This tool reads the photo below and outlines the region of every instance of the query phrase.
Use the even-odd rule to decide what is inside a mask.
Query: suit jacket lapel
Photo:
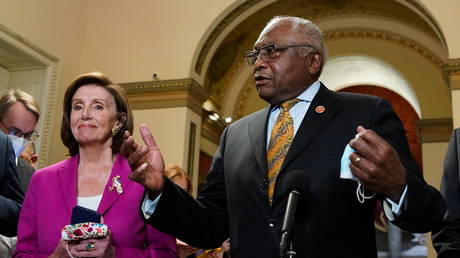
[[[341,104],[335,92],[329,90],[322,84],[317,94],[314,98],[296,134],[285,159],[280,172],[300,153],[321,130],[336,113],[337,111],[341,109]],[[324,113],[317,112],[316,107],[323,106],[324,108]]]
[[[104,189],[103,195],[97,211],[102,215],[104,215],[117,199],[124,194],[124,193],[128,188],[131,182],[128,178],[128,176],[131,170],[129,166],[127,161],[121,156],[117,155],[115,159],[109,179]],[[110,190],[110,189],[114,184],[114,179],[119,175],[118,181],[120,182],[123,193],[118,193],[116,189]]]
[[[61,188],[63,198],[66,206],[70,215],[74,206],[75,208],[77,201],[77,171],[78,165],[79,155],[75,155],[68,159],[58,168],[57,173],[60,188]]]
[[[254,152],[256,159],[261,171],[266,172],[267,170],[266,147],[266,130],[268,115],[269,117],[270,105],[256,115],[252,121],[248,125],[250,144]]]

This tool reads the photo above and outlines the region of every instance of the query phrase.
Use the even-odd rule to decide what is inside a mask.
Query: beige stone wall
[[[160,1],[140,0],[135,2],[118,0],[114,1],[102,0],[95,1],[79,0],[36,0],[26,1],[0,0],[0,23],[47,52],[59,59],[59,68],[57,108],[53,116],[53,138],[49,145],[50,151],[47,164],[41,164],[45,166],[64,159],[66,151],[62,144],[59,136],[63,94],[69,82],[79,74],[94,71],[100,71],[105,73],[117,83],[151,80],[154,72],[162,79],[173,79],[190,77],[191,63],[195,52],[203,36],[220,13],[231,4],[233,0],[217,1],[210,0],[198,1]]]
[[[151,80],[153,73],[157,73],[160,79],[173,79],[190,77],[191,64],[193,56],[201,39],[212,22],[232,1],[231,0],[221,1],[208,0],[192,1],[173,0],[169,1],[153,1],[149,0],[131,1],[118,0],[114,1],[102,0],[104,1],[89,1],[85,38],[83,45],[81,71],[87,71],[95,69],[102,69],[113,77],[116,81],[125,82]]]
[[[453,127],[455,128],[460,127],[460,90],[453,90],[451,94],[452,96],[452,105],[453,123]]]
[[[194,153],[193,158],[194,162],[190,173],[193,175],[191,179],[195,186],[198,182],[198,172],[199,148],[201,124],[201,116],[186,107],[176,107],[174,108],[144,109],[138,110],[134,110],[134,137],[137,142],[144,144],[139,132],[139,126],[144,123],[150,128],[159,147],[163,155],[165,164],[175,164],[180,166],[188,171],[190,135],[190,123],[192,122],[196,125]],[[194,189],[196,195],[196,186]]]
[[[448,146],[448,142],[444,142],[440,143],[422,143],[422,149],[424,172],[424,177],[427,182],[431,185],[439,189],[441,181],[442,176],[443,168],[444,157]],[[427,234],[427,245],[429,249],[428,258],[436,258],[436,253],[432,246],[431,239],[431,234]]]
[[[187,138],[186,132],[187,130],[186,125],[187,111],[187,107],[180,107],[176,108],[165,108],[150,110],[142,109],[144,110],[136,110],[133,112],[135,123],[134,137],[137,142],[143,143],[139,131],[139,124],[146,124],[151,130],[154,135],[155,139],[161,150],[166,164],[176,164],[183,167],[186,166],[186,159],[184,159],[185,147],[177,147],[179,146],[183,146]]]
[[[449,142],[442,142],[438,143],[422,143],[422,149],[424,164],[423,162],[424,170],[424,177],[427,182],[431,185],[439,189],[442,175],[444,158],[447,148]]]
[[[460,36],[458,33],[458,25],[459,20],[458,15],[460,12],[460,3],[456,0],[445,0],[441,1],[435,0],[419,0],[429,11],[434,17],[438,23],[446,39],[449,51],[449,58],[456,58],[460,57]]]

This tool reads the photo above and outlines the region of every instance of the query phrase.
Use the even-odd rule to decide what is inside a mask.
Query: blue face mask
[[[27,141],[25,138],[16,136],[14,135],[8,135],[12,141],[12,145],[15,153],[15,157],[19,157],[26,147],[27,143]]]

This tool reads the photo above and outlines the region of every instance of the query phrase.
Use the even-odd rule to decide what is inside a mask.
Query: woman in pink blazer
[[[162,258],[177,257],[177,248],[175,238],[158,231],[145,223],[140,212],[139,205],[143,198],[144,187],[128,179],[131,170],[127,160],[118,154],[123,138],[124,130],[132,133],[133,127],[132,113],[123,90],[99,72],[78,76],[67,89],[64,100],[64,114],[61,129],[61,138],[72,156],[68,159],[35,172],[31,180],[20,215],[17,246],[15,257],[76,257],[80,256],[103,257],[157,257]],[[103,221],[108,227],[110,234],[102,239],[85,240],[80,242],[61,240],[61,230],[65,225],[70,224],[72,210],[77,204],[95,210],[102,215]]]

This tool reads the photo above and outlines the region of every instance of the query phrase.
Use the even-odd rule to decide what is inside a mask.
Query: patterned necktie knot
[[[287,100],[282,103],[281,103],[280,107],[281,106],[283,112],[289,112],[289,111],[293,106],[299,102],[300,102],[300,100],[296,98],[294,99]]]

